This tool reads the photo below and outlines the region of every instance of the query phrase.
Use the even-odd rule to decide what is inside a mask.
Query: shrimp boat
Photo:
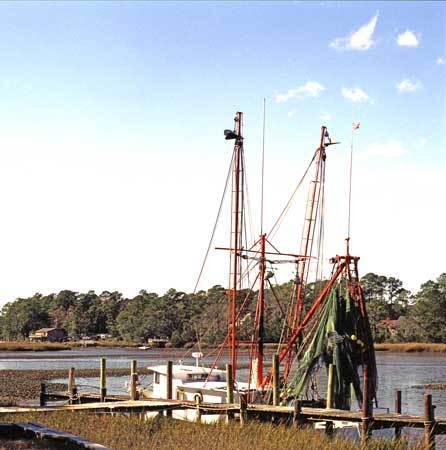
[[[297,400],[308,406],[350,409],[355,399],[360,407],[363,401],[365,385],[369,402],[376,401],[377,375],[372,336],[358,274],[359,257],[350,255],[350,225],[344,253],[331,258],[332,269],[329,277],[323,277],[321,264],[324,218],[325,165],[328,147],[339,143],[333,142],[326,127],[322,125],[318,146],[302,178],[269,233],[263,231],[263,172],[260,234],[251,245],[245,235],[247,195],[243,130],[243,113],[236,112],[233,130],[224,130],[225,140],[234,141],[232,157],[223,197],[230,192],[230,230],[229,247],[215,247],[229,253],[229,275],[227,293],[227,324],[226,335],[210,365],[205,366],[200,363],[203,354],[195,352],[196,365],[172,364],[170,375],[165,364],[147,368],[153,373],[153,397],[192,400],[210,403],[238,403],[242,396],[251,403],[288,405]],[[299,253],[280,252],[272,241],[289,210],[298,189],[312,168],[313,172],[308,192]],[[272,393],[272,370],[265,370],[265,307],[272,302],[280,313],[283,324],[280,341],[275,350],[275,362],[280,368],[280,398]],[[276,268],[291,264],[296,273],[285,296],[273,283]],[[248,347],[249,363],[242,380],[237,377],[241,343]],[[196,411],[173,411],[173,418],[196,420]],[[327,397],[320,395],[320,375],[323,371],[328,374]],[[201,422],[219,421],[222,416],[201,414]],[[226,356],[226,370],[217,368],[222,356]],[[168,379],[172,376],[172,390],[168,386]]]

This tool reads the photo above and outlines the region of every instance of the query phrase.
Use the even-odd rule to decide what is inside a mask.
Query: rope
[[[304,173],[293,192],[284,208],[278,218],[269,232],[267,236],[267,238],[271,238],[276,234],[278,229],[280,226],[279,221],[280,223],[283,219],[283,218],[288,211],[291,205],[293,199],[298,190],[305,178],[316,156],[317,152],[317,149]]]
[[[225,185],[221,199],[217,215],[212,232],[211,236],[205,255],[194,289],[193,292],[195,294],[203,272],[212,244],[215,234],[219,219],[221,214],[222,208],[226,194],[229,181],[231,172],[232,164],[232,158],[231,161],[226,179]]]

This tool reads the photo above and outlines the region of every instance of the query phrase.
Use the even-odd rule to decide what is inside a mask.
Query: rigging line
[[[198,277],[196,281],[193,293],[196,293],[196,291],[202,275],[214,238],[216,230],[221,213],[228,186],[229,181],[233,162],[233,157],[231,160],[228,171],[226,179],[225,185],[221,199],[217,215],[211,235],[211,236],[205,255]]]
[[[318,150],[316,150],[309,164],[304,173],[293,192],[284,208],[276,221],[271,229],[267,235],[267,238],[272,238],[275,234],[277,232],[276,227],[278,228],[279,224],[287,212],[291,205],[291,203],[297,191],[301,185],[305,178],[312,164],[315,159]]]
[[[262,235],[263,233],[264,208],[264,172],[265,150],[265,127],[266,105],[266,100],[267,99],[263,98],[263,116],[262,139],[262,149],[261,172],[261,216],[260,231]]]

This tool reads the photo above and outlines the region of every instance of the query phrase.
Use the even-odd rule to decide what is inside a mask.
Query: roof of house
[[[64,331],[66,330],[59,328],[51,327],[49,328],[42,328],[35,331],[33,332],[36,333],[47,333],[54,330],[60,330]]]

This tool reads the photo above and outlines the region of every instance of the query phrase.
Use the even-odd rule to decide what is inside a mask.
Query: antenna
[[[267,99],[263,98],[263,115],[262,138],[262,150],[261,173],[261,209],[260,232],[261,236],[263,233],[263,228],[264,206],[264,167],[265,145],[265,126],[266,104],[266,100]]]

